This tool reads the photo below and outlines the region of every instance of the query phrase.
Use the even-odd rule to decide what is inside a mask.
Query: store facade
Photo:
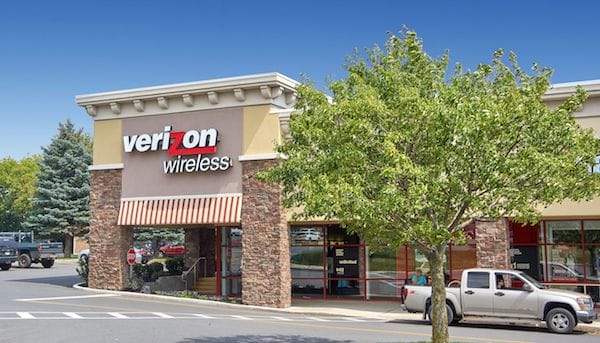
[[[401,288],[419,268],[426,275],[428,268],[423,254],[408,247],[393,251],[389,249],[374,249],[332,222],[291,222],[287,212],[282,208],[280,188],[258,182],[255,174],[277,164],[280,157],[274,149],[287,135],[289,115],[294,107],[297,82],[280,74],[273,73],[78,96],[76,100],[94,121],[94,161],[91,167],[90,218],[90,287],[121,290],[128,277],[125,253],[133,245],[133,228],[185,228],[186,268],[202,263],[202,269],[207,271],[202,277],[213,283],[217,295],[241,298],[247,304],[287,308],[293,299],[331,299],[386,300],[399,298]],[[600,227],[600,198],[589,202],[556,204],[543,210],[544,216],[541,224],[526,228],[505,219],[493,222],[476,222],[467,230],[471,238],[466,246],[448,246],[447,280],[459,278],[462,270],[472,267],[521,268],[551,286],[576,288],[594,295],[599,287],[600,243],[596,234]],[[600,83],[584,84],[591,95],[582,110],[575,114],[579,123],[600,133],[600,92]],[[550,106],[574,92],[573,85],[556,85],[548,94],[546,100]],[[573,275],[561,277],[554,275],[564,266]]]

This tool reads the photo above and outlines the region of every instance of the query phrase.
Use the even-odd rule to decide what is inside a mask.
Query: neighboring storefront
[[[91,167],[90,220],[90,287],[121,290],[127,278],[126,250],[133,245],[133,228],[185,228],[186,268],[201,264],[203,283],[212,284],[215,295],[240,297],[244,303],[277,307],[289,307],[292,297],[299,299],[357,299],[361,300],[398,299],[402,285],[409,282],[419,269],[425,277],[429,269],[423,254],[406,246],[396,251],[366,246],[357,236],[349,235],[335,223],[290,223],[286,210],[282,209],[279,188],[257,182],[256,173],[276,164],[279,157],[274,148],[287,136],[289,115],[294,107],[297,82],[277,73],[273,73],[78,96],[76,100],[94,120],[94,161]],[[495,222],[477,222],[467,229],[470,239],[466,246],[448,246],[447,281],[459,278],[463,269],[474,267],[514,268],[524,270],[548,285],[588,292],[598,302],[600,282],[600,198],[589,202],[556,204],[544,209],[541,224],[526,228],[505,218]],[[600,82],[583,83],[590,96],[584,107],[575,115],[579,123],[600,133]],[[575,91],[572,84],[562,84],[549,91],[546,100],[550,107]]]

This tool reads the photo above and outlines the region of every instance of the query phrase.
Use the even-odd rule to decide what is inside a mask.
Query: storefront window
[[[324,274],[323,257],[323,250],[322,246],[291,246],[291,270],[292,278],[323,278]]]
[[[583,282],[583,256],[581,247],[577,246],[557,245],[550,245],[546,247],[548,255],[547,260],[547,264],[544,269],[544,281],[549,282]]]
[[[382,298],[394,298],[400,295],[402,285],[404,284],[404,280],[397,280],[404,277],[404,272],[400,276],[397,271],[397,253],[395,249],[383,248],[372,250],[367,247],[367,279],[367,291],[368,289],[367,299]]]
[[[600,245],[600,221],[584,221],[584,243],[587,244],[596,244]]]
[[[585,246],[586,274],[586,281],[592,283],[600,283],[600,246]]]
[[[595,306],[600,306],[600,286],[586,286],[586,294],[590,295],[595,304]]]
[[[324,291],[324,283],[323,279],[292,279],[292,297],[309,298],[322,298]]]
[[[547,243],[570,243],[581,244],[581,230],[580,221],[547,221],[546,224],[546,235]]]

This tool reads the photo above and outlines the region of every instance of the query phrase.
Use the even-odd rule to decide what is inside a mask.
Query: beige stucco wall
[[[252,106],[243,108],[243,155],[248,155],[267,154],[275,152],[275,146],[281,142],[281,137],[279,119],[276,114],[269,114],[271,106]]]
[[[542,210],[542,216],[544,219],[573,218],[600,218],[600,198],[596,198],[590,201],[586,201],[576,202],[568,200],[561,203],[553,204]]]
[[[94,121],[93,159],[93,165],[122,163],[122,120],[118,119],[114,120]]]

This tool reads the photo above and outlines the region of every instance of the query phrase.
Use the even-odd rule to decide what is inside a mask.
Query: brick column
[[[184,267],[186,270],[192,267],[193,264],[200,255],[199,251],[200,239],[199,233],[199,229],[189,229],[185,228],[184,231],[185,240],[184,244],[185,248],[184,261]]]
[[[477,221],[475,224],[475,237],[476,243],[477,267],[488,268],[509,269],[509,258],[508,251],[509,247],[508,228],[508,221],[504,218],[494,221]]]
[[[121,169],[112,169],[110,170],[92,170],[90,176],[90,230],[89,237],[90,249],[89,272],[88,281],[91,288],[118,290],[123,289],[124,282],[129,276],[129,267],[126,261],[126,255],[129,248],[133,246],[133,227],[122,227],[117,225],[121,194]]]
[[[289,236],[286,219],[284,215],[281,203],[279,187],[259,182],[256,178],[256,173],[277,164],[277,160],[242,161],[243,174],[242,179],[243,196],[241,221],[243,230],[242,241],[242,300],[245,304],[276,307],[291,307],[291,290],[290,249]]]

